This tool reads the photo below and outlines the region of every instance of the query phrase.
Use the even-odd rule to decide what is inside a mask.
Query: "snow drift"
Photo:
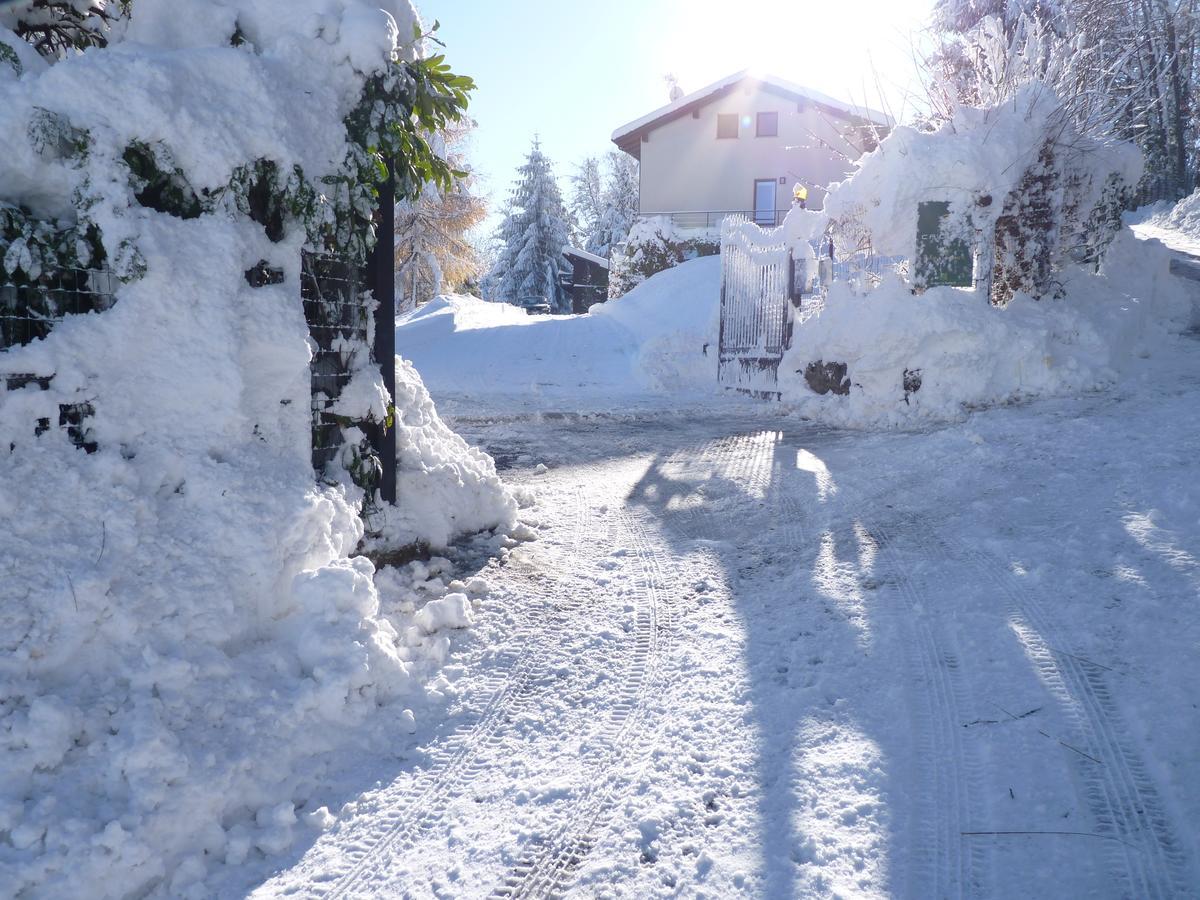
[[[411,362],[396,357],[396,404],[398,413],[397,505],[385,505],[368,519],[370,527],[380,533],[370,541],[371,546],[390,547],[419,544],[442,550],[458,535],[494,529],[510,532],[517,524],[518,501],[513,493],[498,477],[494,461],[487,454],[469,445],[441,421],[429,394]]]
[[[518,307],[457,295],[442,296],[397,321],[397,352],[412,360],[422,379],[436,395],[508,397],[520,395],[539,399],[591,404],[675,392],[700,392],[711,395],[716,373],[715,339],[718,319],[720,260],[714,257],[694,260],[652,276],[620,299],[593,306],[588,314],[568,316],[528,315]]]

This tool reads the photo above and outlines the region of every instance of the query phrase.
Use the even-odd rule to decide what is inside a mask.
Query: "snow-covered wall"
[[[0,894],[36,897],[206,896],[204,878],[214,865],[289,847],[311,779],[310,760],[349,740],[380,706],[421,694],[420,652],[382,612],[370,561],[350,557],[363,535],[357,489],[317,485],[310,463],[309,338],[297,285],[305,229],[293,225],[275,242],[234,203],[221,204],[236,169],[268,158],[284,173],[299,165],[311,180],[339,172],[348,151],[344,119],[359,100],[366,79],[406,53],[416,16],[406,0],[139,0],[106,47],[48,64],[1,27],[0,41],[21,64],[0,55],[0,199],[67,228],[85,221],[98,227],[109,265],[122,275],[111,310],[65,318],[45,339],[0,352],[0,373],[53,377],[0,393],[0,816]],[[437,443],[424,453],[429,472],[465,458],[487,485],[440,484],[440,496],[485,510],[460,525],[481,529],[513,522],[514,502],[482,458],[446,435],[414,377],[406,377],[396,413],[408,441]],[[141,205],[123,153],[135,141],[157,148],[208,203],[202,215],[182,217]],[[59,407],[88,402],[94,454],[76,447],[59,424]],[[455,523],[408,521],[407,536],[443,544],[455,531]],[[251,288],[242,274],[262,260],[285,273],[284,284]],[[17,249],[13,258],[29,278],[32,257]],[[374,383],[357,385],[352,396],[379,397]],[[405,476],[412,492],[424,485],[417,473]]]

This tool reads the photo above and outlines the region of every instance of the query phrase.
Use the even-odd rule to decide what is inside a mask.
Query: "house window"
[[[733,138],[737,138],[739,125],[737,114],[717,114],[717,139]]]
[[[756,136],[761,137],[773,137],[778,136],[778,112],[757,112],[756,132]]]

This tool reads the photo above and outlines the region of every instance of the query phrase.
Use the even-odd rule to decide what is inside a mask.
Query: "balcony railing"
[[[780,226],[789,209],[777,210],[733,210],[699,211],[649,212],[640,213],[640,218],[645,219],[661,217],[667,219],[675,230],[712,231],[718,229],[722,221],[729,216],[741,216],[763,227],[773,227]]]

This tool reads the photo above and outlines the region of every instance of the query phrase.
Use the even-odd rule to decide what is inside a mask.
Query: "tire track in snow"
[[[1038,598],[1018,583],[1000,561],[956,538],[939,537],[939,541],[973,565],[980,575],[998,588],[1012,610],[1012,627],[1045,686],[1058,700],[1072,728],[1072,744],[1100,762],[1092,761],[1076,751],[1072,759],[1084,784],[1085,799],[1095,821],[1097,832],[1110,838],[1104,846],[1111,870],[1126,882],[1126,896],[1159,900],[1189,895],[1187,854],[1173,831],[1157,787],[1140,756],[1109,687],[1104,669],[1060,648],[1070,643],[1057,629]]]
[[[909,540],[924,560],[949,558],[947,552],[924,539],[921,523],[910,521],[902,536],[876,523],[862,526],[879,551],[886,555],[897,577],[895,584],[907,607],[906,615],[897,617],[908,636],[905,645],[910,670],[926,688],[923,705],[918,711],[921,721],[917,750],[932,788],[921,793],[920,826],[918,884],[913,896],[946,897],[986,897],[994,884],[994,861],[990,846],[976,842],[965,847],[963,836],[973,812],[987,821],[986,768],[974,744],[963,736],[963,711],[973,707],[973,699],[955,643],[939,631],[931,617],[939,611],[896,547],[900,539]]]
[[[551,641],[525,640],[512,666],[488,676],[478,693],[491,697],[472,726],[450,737],[442,748],[429,753],[435,764],[405,785],[383,790],[378,802],[387,812],[371,818],[361,835],[354,826],[330,839],[337,844],[336,869],[326,859],[324,868],[301,885],[266,883],[250,896],[266,897],[305,891],[307,896],[330,898],[353,896],[357,888],[382,866],[395,857],[439,820],[449,798],[479,772],[474,758],[495,741],[495,733],[529,694],[546,663]],[[543,611],[548,605],[554,624],[564,618],[573,605],[569,602],[559,606],[524,602],[513,608],[517,619],[513,632],[520,635],[549,628]],[[518,564],[513,569],[530,577],[526,590],[549,602],[555,593],[554,572]],[[570,557],[577,558],[584,538],[585,506],[582,488],[575,487]]]
[[[861,542],[864,537],[873,547],[877,559],[885,557],[896,589],[905,605],[903,613],[886,603],[874,603],[871,613],[890,617],[906,637],[903,642],[912,684],[926,687],[917,710],[916,749],[929,785],[920,794],[917,836],[912,857],[916,862],[910,896],[936,898],[988,895],[993,865],[988,847],[974,846],[964,854],[962,832],[970,810],[983,805],[984,764],[973,748],[964,747],[960,711],[970,707],[970,692],[963,675],[960,658],[952,642],[931,627],[929,612],[935,608],[921,582],[896,547],[898,535],[874,521],[859,505],[829,496],[825,499],[841,507],[835,514],[837,524],[853,526]],[[782,478],[777,491],[779,515],[793,530],[789,533],[803,537],[807,512]],[[927,559],[933,548],[921,539],[920,528],[907,529],[902,537],[913,541]]]
[[[652,737],[646,725],[652,714],[649,702],[663,679],[664,655],[672,629],[671,604],[664,601],[664,575],[643,526],[631,513],[623,511],[618,517],[626,543],[631,545],[640,565],[639,606],[635,615],[634,653],[626,668],[627,674],[611,706],[615,713],[591,740],[608,746],[608,753],[590,769],[587,785],[550,835],[530,844],[492,896],[498,898],[555,897],[598,841],[600,832],[620,797],[636,779],[649,760],[649,747]]]
[[[607,742],[615,748],[611,757],[595,768],[590,783],[556,832],[530,846],[492,896],[498,898],[553,897],[568,886],[570,878],[596,844],[615,806],[647,765],[652,734],[647,725],[653,715],[649,704],[664,676],[673,623],[669,591],[664,593],[665,577],[645,527],[634,513],[627,510],[618,517],[641,564],[648,604],[639,614],[635,681],[627,682],[626,691],[636,692],[636,699],[627,693],[617,707],[623,714],[609,724]],[[745,493],[766,504],[773,480],[773,457],[782,435],[774,431],[760,431],[708,441],[673,452],[659,466],[668,479],[672,470],[689,475],[716,475],[745,489]],[[700,539],[716,538],[714,517],[707,504],[693,504],[671,513],[665,507],[658,513],[661,519],[673,519],[670,526],[685,536]],[[800,524],[796,517],[780,517],[785,535],[794,537]]]

